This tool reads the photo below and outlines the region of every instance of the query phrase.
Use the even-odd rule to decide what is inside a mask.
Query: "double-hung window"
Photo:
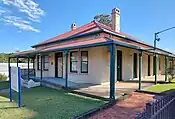
[[[81,54],[81,73],[88,73],[88,51],[82,51]]]
[[[43,69],[46,71],[50,70],[49,69],[49,57],[50,56],[47,55],[43,56]]]
[[[77,73],[77,65],[78,59],[77,61],[78,57],[78,52],[77,51],[73,51],[71,52],[70,53],[70,72],[73,72]]]
[[[41,70],[41,56],[39,55],[37,55],[37,70]]]

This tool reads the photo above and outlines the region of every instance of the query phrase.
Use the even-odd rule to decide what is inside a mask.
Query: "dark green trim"
[[[88,51],[81,51],[81,73],[88,73]],[[82,64],[83,62],[87,62],[87,71],[82,71]],[[87,53],[87,61],[82,61],[82,53],[85,52]]]
[[[154,57],[154,72],[155,74],[154,73],[155,77],[155,84],[157,84],[157,54],[155,54]]]
[[[27,78],[28,76],[28,82],[29,80],[29,70],[30,58],[28,56],[27,60],[28,58],[28,71],[27,74],[28,72]]]
[[[40,68],[41,66],[40,74],[41,72],[41,81],[43,77],[43,75],[42,68],[43,70],[42,65],[43,60],[42,62],[43,59],[42,56],[40,56],[41,58],[40,57],[41,63],[40,61],[41,65]]]
[[[59,52],[55,53],[55,77],[59,78],[63,78],[63,52]],[[62,68],[61,66],[62,70],[62,76],[58,76],[58,58],[60,58],[61,56],[62,64]],[[60,56],[58,56],[59,53]]]
[[[115,70],[116,66],[115,68],[116,62],[115,63],[116,53],[116,46],[113,42],[110,46],[109,44],[110,54],[110,101],[116,100],[115,99]]]
[[[45,67],[45,63],[48,63],[49,65],[49,61],[47,62],[45,61],[45,57],[48,57],[49,60],[49,55],[43,55],[43,70],[45,71],[49,71],[49,67],[47,68]]]
[[[66,73],[65,78],[65,87],[67,90],[68,86],[68,50],[67,50],[65,51],[64,51],[66,58],[66,63],[65,68],[66,72],[64,73]]]
[[[77,73],[77,69],[76,70],[72,70],[72,64],[73,62],[76,62],[76,63],[78,62],[77,60],[76,61],[72,61],[72,58],[71,57],[72,57],[72,53],[77,53],[78,54],[78,51],[72,51],[70,52],[70,71],[71,73]],[[77,68],[77,67],[76,68]]]
[[[139,54],[139,90],[141,90],[141,83],[142,71],[142,51],[140,51]]]
[[[39,69],[39,62],[41,65],[41,61],[40,57],[42,56],[38,55],[37,56],[37,69],[38,71],[41,70],[41,66]]]
[[[8,72],[9,82],[10,88],[11,86],[12,82],[11,84],[12,81],[11,80],[11,68],[10,64],[11,60],[11,57],[8,57]],[[10,94],[9,92],[10,102],[12,102],[12,97],[13,97],[12,93],[12,89],[11,87],[10,90]]]
[[[168,68],[167,65],[168,61],[168,57],[166,55],[165,57],[165,83],[167,81],[168,71],[167,72]]]

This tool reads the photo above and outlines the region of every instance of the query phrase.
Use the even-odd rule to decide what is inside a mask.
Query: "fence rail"
[[[175,93],[173,93],[168,95],[167,95],[162,98],[157,100],[152,103],[147,103],[146,105],[146,109],[141,113],[136,116],[136,119],[175,119]]]

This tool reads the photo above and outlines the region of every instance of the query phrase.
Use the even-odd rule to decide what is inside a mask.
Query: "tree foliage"
[[[0,53],[0,63],[8,63],[8,57],[13,54],[11,53],[8,54],[4,53]],[[27,58],[20,58],[19,61],[19,63],[27,63],[27,61],[28,63]],[[11,60],[11,63],[16,63],[16,58],[11,58],[10,62]],[[31,60],[30,62],[32,62]]]
[[[111,27],[112,25],[112,16],[107,14],[98,14],[100,15],[96,15],[94,18],[94,20],[95,20],[101,23]]]
[[[0,63],[7,63],[8,61],[8,57],[13,53],[8,54],[2,53],[0,53]],[[15,61],[15,59],[11,59],[11,63],[14,63]]]

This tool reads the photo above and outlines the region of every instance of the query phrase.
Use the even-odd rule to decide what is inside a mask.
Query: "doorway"
[[[122,51],[118,50],[117,51],[117,81],[122,81]]]
[[[133,78],[137,78],[137,53],[134,53],[133,62]]]
[[[59,78],[63,78],[63,53],[61,52],[59,52],[55,54],[55,77]]]

